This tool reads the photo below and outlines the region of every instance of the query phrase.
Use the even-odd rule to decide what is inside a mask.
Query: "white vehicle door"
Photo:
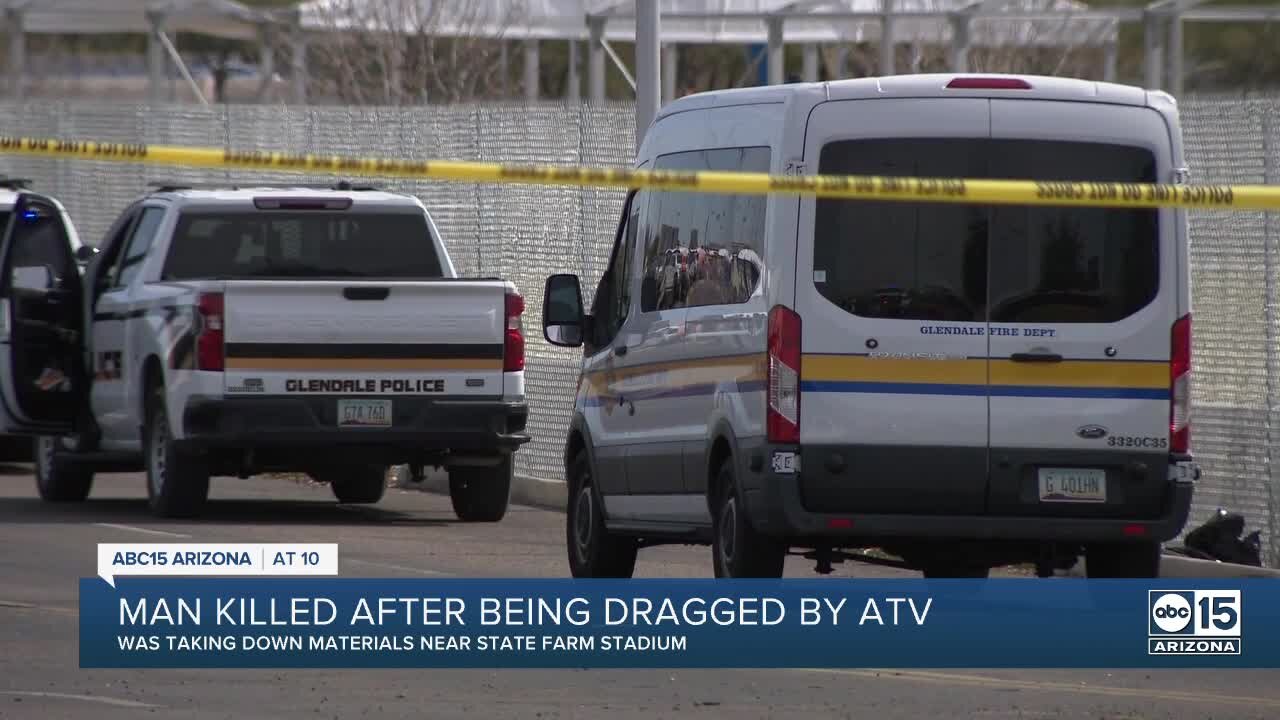
[[[3,219],[4,236],[0,251],[0,433],[60,435],[71,433],[87,392],[87,380],[83,359],[83,316],[81,278],[71,245],[72,241],[62,214],[52,199],[33,193],[21,192],[10,215]]]
[[[691,243],[697,244],[696,220],[701,194],[691,192],[657,191],[649,193],[638,235],[639,259],[637,266],[639,301],[619,338],[619,348],[625,343],[627,369],[621,390],[629,416],[626,459],[629,495],[625,503],[614,502],[609,517],[659,522],[688,520],[683,475],[682,442],[702,419],[691,416],[690,356],[683,340]],[[701,165],[700,153],[677,153],[656,158],[654,170],[689,170]]]
[[[768,309],[762,289],[765,269],[759,259],[764,250],[768,196],[743,194],[703,194],[702,214],[686,300],[683,346],[690,360],[684,371],[687,389],[681,394],[682,414],[689,430],[684,434],[684,476],[688,519],[710,524],[706,501],[709,439],[717,421],[725,421],[742,437],[756,437],[763,431],[765,396],[765,342]],[[706,150],[702,169],[711,171],[769,173],[771,165],[771,149],[767,144]]]
[[[164,215],[164,208],[159,206],[144,206],[137,209],[136,218],[121,229],[123,244],[117,244],[112,250],[114,257],[99,289],[93,317],[93,352],[95,376],[92,398],[95,415],[105,443],[123,442],[137,437],[140,402],[130,402],[130,385],[140,382],[140,378],[127,372],[127,368],[135,368],[139,359],[130,357],[129,332],[138,332],[141,311],[131,296],[131,285],[139,270]]]
[[[802,496],[808,509],[815,512],[922,513],[980,514],[985,504],[987,477],[987,342],[985,313],[986,217],[984,208],[962,204],[875,202],[804,197],[799,204],[795,309],[802,320],[799,420]],[[804,164],[806,173],[954,178],[972,177],[986,166],[982,154],[990,123],[988,100],[907,98],[833,101],[816,105],[807,124]]]
[[[647,193],[640,191],[629,196],[615,236],[614,246],[604,276],[609,281],[597,283],[590,310],[593,320],[589,335],[585,340],[579,404],[590,434],[595,467],[595,482],[605,500],[606,510],[610,509],[612,498],[622,496],[628,491],[625,459],[630,415],[623,389],[628,362],[626,352],[619,356],[616,344],[632,310],[636,271],[638,232]]]
[[[1170,362],[1178,304],[1177,235],[1173,210],[1023,207],[991,207],[989,264],[991,478],[988,509],[992,514],[1148,517],[1157,515],[1164,505],[1170,444]],[[1144,107],[1032,100],[993,100],[989,175],[994,178],[1135,183],[1169,182],[1174,170],[1168,129],[1158,112]]]

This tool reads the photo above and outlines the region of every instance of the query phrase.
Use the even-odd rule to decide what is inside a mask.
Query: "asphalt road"
[[[609,718],[890,718],[1273,719],[1280,716],[1280,672],[1132,671],[636,671],[107,671],[78,669],[77,579],[95,574],[95,543],[161,541],[338,542],[344,576],[393,577],[487,576],[492,577],[565,577],[563,515],[518,506],[498,525],[466,526],[455,523],[446,497],[394,489],[377,507],[356,509],[336,506],[326,488],[276,480],[216,479],[208,516],[196,522],[157,522],[145,511],[143,479],[130,475],[101,476],[88,503],[76,506],[41,505],[26,467],[0,467],[0,718],[107,720],[115,718],[361,718],[366,717]],[[637,576],[707,577],[711,561],[707,549],[677,547],[643,551]],[[895,573],[863,565],[837,566],[837,576]],[[812,576],[810,563],[797,558],[788,567],[789,576]]]

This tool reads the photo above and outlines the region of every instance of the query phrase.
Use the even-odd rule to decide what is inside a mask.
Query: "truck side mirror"
[[[82,245],[75,250],[75,258],[76,262],[82,265],[86,264],[99,252],[97,247],[86,245]]]
[[[550,344],[566,347],[582,346],[584,335],[584,316],[579,277],[573,274],[558,274],[548,277],[545,287],[542,317],[544,336]]]

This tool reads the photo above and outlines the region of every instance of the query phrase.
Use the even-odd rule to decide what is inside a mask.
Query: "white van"
[[[789,551],[815,559],[820,573],[858,548],[878,548],[928,577],[986,577],[992,567],[1033,562],[1043,576],[1083,558],[1092,577],[1157,577],[1161,542],[1177,537],[1186,521],[1198,470],[1191,457],[1189,422],[1191,313],[1186,212],[1169,210],[989,206],[641,190],[628,196],[611,258],[586,313],[576,275],[549,277],[544,300],[544,336],[555,345],[586,347],[566,450],[568,555],[574,576],[631,576],[638,547],[664,543],[711,543],[717,577],[778,577]],[[914,75],[710,92],[683,98],[664,108],[648,131],[636,162],[639,169],[1166,183],[1186,180],[1175,102],[1167,94],[1118,85],[1048,77]]]

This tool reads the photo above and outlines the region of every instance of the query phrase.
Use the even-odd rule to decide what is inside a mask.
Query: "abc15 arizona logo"
[[[1149,621],[1148,654],[1153,655],[1241,655],[1242,616],[1241,591],[1237,590],[1149,590]]]

